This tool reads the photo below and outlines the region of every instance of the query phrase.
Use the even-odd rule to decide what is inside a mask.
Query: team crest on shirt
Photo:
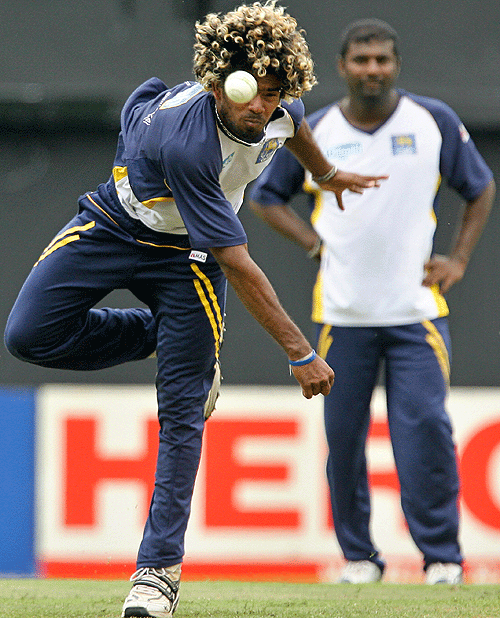
[[[265,142],[260,152],[256,161],[257,164],[265,161],[270,158],[279,147],[281,142],[276,138],[271,138]]]
[[[406,154],[416,154],[416,142],[414,134],[409,134],[405,135],[397,135],[391,137],[392,143],[392,147],[393,155]]]

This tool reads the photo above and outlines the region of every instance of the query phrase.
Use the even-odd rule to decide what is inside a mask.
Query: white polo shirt
[[[320,269],[313,296],[313,318],[314,322],[345,326],[376,326],[409,324],[446,315],[449,309],[438,288],[423,287],[424,265],[431,255],[436,224],[436,198],[442,175],[467,201],[477,196],[489,182],[492,175],[456,114],[442,102],[402,92],[397,108],[384,124],[371,133],[357,129],[348,122],[336,103],[309,117],[314,135],[326,157],[343,170],[368,175],[389,175],[379,188],[366,189],[362,195],[345,191],[343,195],[345,210],[341,212],[333,192],[321,191],[308,174],[301,171],[305,189],[313,193],[315,200],[311,220],[324,245]],[[297,163],[286,153],[279,153],[254,187],[252,198],[264,204],[286,202],[300,187]]]

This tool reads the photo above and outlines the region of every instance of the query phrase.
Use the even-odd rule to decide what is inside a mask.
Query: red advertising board
[[[326,454],[323,432],[321,398],[306,401],[295,388],[225,387],[214,415],[207,423],[202,458],[186,540],[184,578],[285,579],[308,581],[331,581],[343,563],[332,530],[324,471]],[[157,440],[156,401],[153,387],[78,387],[50,385],[40,390],[38,404],[38,556],[44,575],[58,577],[128,577],[133,569],[152,490]],[[462,484],[462,545],[466,556],[468,581],[500,581],[500,389],[452,389],[448,403],[458,447]],[[386,424],[383,391],[378,390],[373,402],[373,419],[367,448],[373,497],[373,535],[387,562],[387,580],[412,581],[421,579],[421,559],[408,534],[399,505],[399,490]]]

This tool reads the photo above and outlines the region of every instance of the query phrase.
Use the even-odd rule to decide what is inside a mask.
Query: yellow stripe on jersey
[[[437,181],[435,193],[437,194],[438,191],[440,187],[442,181],[442,177],[440,173],[438,176],[438,180]]]
[[[312,321],[316,323],[321,323],[323,320],[323,313],[324,311],[322,298],[323,286],[321,271],[319,271],[316,280],[313,290],[313,298]],[[313,186],[309,181],[305,180],[303,186],[304,190],[314,196],[314,207],[310,219],[313,227],[320,215],[323,207],[322,192],[319,188]]]
[[[314,197],[314,207],[310,219],[313,226],[317,220],[321,213],[323,205],[322,194],[322,190],[318,187],[314,187],[309,181],[305,180],[303,184],[303,188],[305,192],[312,194]]]
[[[223,331],[223,322],[221,309],[219,305],[217,297],[214,291],[213,286],[209,279],[200,269],[196,264],[192,263],[191,267],[198,278],[193,280],[196,290],[204,308],[212,328],[215,342],[215,355],[217,359],[219,358],[220,344]],[[204,286],[210,299],[208,299],[203,286]]]
[[[61,234],[55,237],[44,250],[34,266],[37,266],[39,262],[43,260],[58,249],[70,243],[80,239],[78,232],[85,231],[94,227],[96,221],[92,221],[87,224],[82,226],[75,226],[66,230]]]
[[[316,281],[313,290],[313,302],[312,317],[312,321],[316,323],[323,323],[323,315],[324,311],[322,298],[323,296],[323,282],[321,269],[317,275]]]
[[[446,301],[444,297],[440,292],[439,285],[435,284],[429,288],[433,295],[438,311],[438,317],[443,317],[449,315],[449,309]]]
[[[322,327],[318,341],[317,350],[320,357],[326,359],[327,354],[331,345],[333,341],[333,338],[330,333],[333,326],[326,324]]]
[[[149,200],[143,201],[142,204],[149,209],[151,209],[155,207],[158,203],[167,202],[174,202],[174,198],[172,197],[159,197],[157,198],[153,198]]]
[[[119,181],[128,176],[128,171],[126,166],[114,166],[112,172],[115,183]]]
[[[112,171],[113,177],[116,185],[117,185],[126,178],[128,183],[128,170],[126,166],[115,166]],[[174,202],[173,197],[157,197],[141,202],[145,207],[149,209],[153,209],[158,203],[167,202]]]
[[[430,320],[426,320],[421,323],[428,332],[426,336],[426,341],[433,349],[440,366],[447,385],[449,385],[450,377],[450,364],[448,352],[446,346],[442,337],[435,325]]]
[[[437,225],[437,217],[434,208],[431,208],[430,215],[434,223]],[[440,187],[442,178],[440,174],[439,173],[436,185],[435,194],[437,195],[439,188]]]

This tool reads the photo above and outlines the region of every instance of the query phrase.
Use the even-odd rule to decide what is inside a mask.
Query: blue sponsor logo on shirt
[[[391,137],[393,155],[406,154],[416,154],[416,142],[414,133],[408,135],[399,135]]]
[[[349,158],[354,155],[362,153],[362,147],[361,143],[347,143],[345,144],[341,144],[327,150],[326,155],[330,161],[335,160],[345,160]]]
[[[273,138],[266,141],[263,146],[256,161],[257,164],[265,161],[270,158],[279,147],[280,145],[278,138]]]

